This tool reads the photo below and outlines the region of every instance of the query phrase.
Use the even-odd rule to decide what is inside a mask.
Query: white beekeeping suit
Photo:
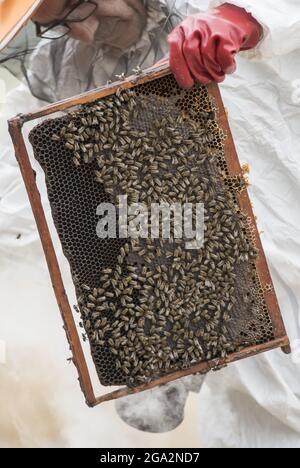
[[[296,347],[300,334],[299,314],[300,296],[299,280],[300,264],[300,207],[298,202],[300,189],[300,8],[297,0],[234,0],[228,3],[244,8],[254,16],[263,27],[264,35],[256,49],[239,54],[237,71],[221,85],[222,96],[229,113],[230,123],[240,159],[250,164],[250,192],[282,312],[292,342]],[[199,416],[200,442],[207,446],[235,447],[286,446],[300,445],[300,365],[277,351],[236,364],[220,372],[208,376],[199,398]],[[136,44],[122,54],[112,57],[107,49],[96,49],[69,38],[55,43],[41,42],[31,58],[29,77],[36,95],[51,102],[103,84],[117,74],[128,73],[139,63],[144,68],[152,65],[167,53],[167,33],[183,17],[225,3],[220,1],[196,0],[149,0],[147,28]],[[0,250],[11,248],[23,256],[23,245],[32,245],[36,232],[21,179],[12,155],[12,151],[4,123],[1,127],[1,152],[4,157],[0,162],[0,225]],[[6,105],[6,116],[28,110],[37,104],[24,86],[11,94]],[[15,240],[20,231],[23,235],[20,241]]]

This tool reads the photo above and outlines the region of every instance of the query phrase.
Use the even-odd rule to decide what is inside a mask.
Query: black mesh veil
[[[14,76],[25,79],[33,95],[42,101],[53,102],[103,85],[110,80],[115,80],[116,76],[132,74],[133,70],[139,67],[143,69],[150,67],[167,54],[167,35],[183,18],[187,12],[189,2],[182,0],[142,0],[147,10],[147,25],[142,35],[134,45],[125,50],[115,49],[97,42],[89,45],[68,37],[55,40],[37,39],[33,23],[29,23],[23,30],[0,55],[0,65],[8,69]]]
[[[32,53],[36,48],[40,40],[35,36],[35,32],[34,25],[30,22],[9,44],[5,49],[0,52],[0,66],[6,69],[16,77],[16,78],[20,79],[27,76],[28,61]]]

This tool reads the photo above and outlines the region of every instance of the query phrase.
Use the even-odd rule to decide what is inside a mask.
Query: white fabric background
[[[262,233],[262,239],[288,332],[295,349],[292,358],[276,351],[233,365],[217,374],[209,375],[198,400],[198,439],[189,438],[191,442],[209,447],[300,447],[300,388],[299,343],[300,318],[299,314],[300,294],[299,280],[300,262],[300,166],[299,162],[300,148],[300,23],[297,2],[289,0],[275,2],[247,1],[232,1],[248,8],[265,25],[265,40],[255,55],[260,61],[239,57],[238,72],[220,85],[241,162],[248,162],[251,168],[250,179],[250,194]],[[21,445],[50,445],[68,446],[102,444],[105,439],[101,421],[107,409],[87,410],[83,408],[79,391],[74,383],[76,375],[73,369],[65,366],[66,353],[65,344],[44,261],[27,198],[6,130],[6,117],[35,106],[34,101],[24,88],[18,88],[2,108],[0,148],[0,295],[1,299],[0,322],[0,339],[7,341],[9,361],[5,367],[0,364],[1,382],[0,392],[1,400],[0,435],[5,434],[3,445],[9,444],[10,436]],[[145,444],[137,432],[130,438],[126,429],[117,441],[114,435],[121,427],[112,420],[111,425],[104,426],[112,444]],[[159,435],[156,440],[168,444],[176,444],[175,439],[163,439]],[[193,424],[186,419],[185,436]],[[205,7],[207,2],[190,1],[195,5]],[[90,428],[87,434],[82,425]],[[270,52],[276,54],[270,59]]]

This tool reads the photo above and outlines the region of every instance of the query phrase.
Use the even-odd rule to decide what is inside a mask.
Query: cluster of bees
[[[116,372],[121,372],[129,386],[135,386],[176,370],[187,368],[201,361],[224,357],[238,349],[239,344],[233,342],[230,333],[230,323],[233,311],[238,306],[236,296],[238,286],[237,265],[255,261],[257,252],[247,238],[244,215],[239,212],[233,196],[224,185],[216,163],[220,150],[214,143],[218,129],[212,123],[208,112],[206,124],[201,125],[183,115],[171,102],[163,98],[137,95],[135,90],[122,90],[115,95],[83,107],[71,115],[71,122],[62,128],[61,132],[52,136],[53,141],[63,141],[72,156],[75,165],[96,163],[95,177],[113,202],[117,204],[119,195],[127,195],[129,203],[142,202],[149,206],[153,203],[203,203],[205,211],[205,234],[204,247],[197,250],[186,250],[186,239],[177,239],[172,227],[169,239],[130,239],[121,249],[114,269],[99,264],[99,285],[95,289],[85,284],[80,287],[79,306],[84,327],[93,346],[107,349],[114,358]],[[165,111],[159,117],[156,110],[159,99]]]

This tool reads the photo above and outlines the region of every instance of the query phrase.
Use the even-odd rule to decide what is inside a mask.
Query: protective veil
[[[300,175],[299,155],[300,151],[300,9],[294,0],[263,1],[252,0],[234,0],[229,3],[246,8],[264,27],[264,37],[256,49],[239,54],[237,72],[221,84],[221,92],[229,113],[230,122],[240,159],[250,164],[250,192],[284,319],[295,351],[292,358],[275,351],[253,359],[235,364],[220,372],[207,377],[199,399],[199,442],[210,447],[281,447],[300,446],[300,387],[299,340],[300,325],[299,320],[300,290],[299,285],[300,257],[299,207]],[[69,38],[54,42],[41,40],[31,56],[27,76],[34,94],[45,101],[54,101],[104,84],[116,75],[127,74],[139,64],[143,69],[152,65],[167,53],[166,35],[185,15],[225,3],[218,1],[196,0],[160,1],[150,0],[146,3],[148,10],[148,22],[141,38],[126,51],[110,53],[107,47],[89,46]],[[45,266],[37,239],[36,230],[19,171],[15,162],[5,124],[5,118],[39,105],[24,84],[10,94],[2,110],[0,178],[0,249],[4,257],[12,256],[22,258],[27,249],[44,275],[40,277],[46,282]],[[49,356],[48,367],[55,366],[59,356],[53,362]],[[80,411],[75,417],[79,426],[81,415]],[[52,309],[46,319],[51,323]],[[7,288],[8,283],[2,282],[0,288]],[[68,436],[71,444],[72,436],[69,431]],[[6,340],[11,340],[8,330]]]
[[[110,80],[116,80],[116,76],[124,74],[128,76],[138,66],[144,69],[151,66],[168,53],[167,37],[174,27],[187,15],[195,11],[186,0],[134,0],[144,2],[147,14],[145,18],[141,15],[131,18],[125,18],[121,11],[117,17],[115,8],[107,6],[104,17],[100,21],[99,26],[92,44],[87,44],[67,36],[58,40],[38,40],[33,37],[32,25],[29,25],[23,33],[22,39],[18,38],[8,49],[11,55],[17,55],[16,59],[25,75],[32,94],[41,100],[52,102],[104,85]],[[24,54],[24,40],[28,49],[31,54]],[[11,68],[11,62],[6,63],[7,68]],[[119,0],[122,7],[123,0]],[[140,29],[144,25],[141,35]]]

